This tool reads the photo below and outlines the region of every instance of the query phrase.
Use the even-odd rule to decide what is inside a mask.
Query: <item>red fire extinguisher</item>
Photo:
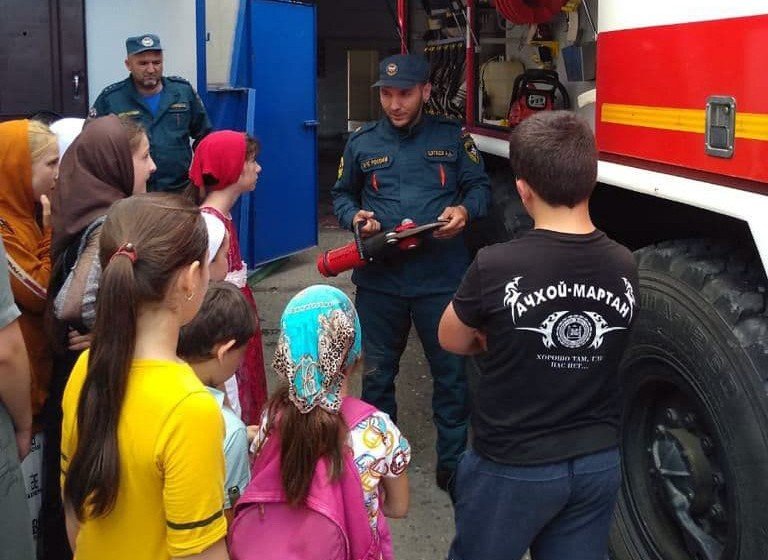
[[[354,228],[354,241],[338,248],[326,251],[317,256],[317,268],[320,274],[326,277],[335,276],[344,271],[360,267],[385,255],[390,255],[402,251],[409,251],[419,246],[422,241],[421,236],[425,233],[443,226],[446,222],[440,221],[419,226],[409,219],[404,219],[401,224],[390,230],[381,232],[366,238],[360,237],[360,228],[365,222],[358,222]]]

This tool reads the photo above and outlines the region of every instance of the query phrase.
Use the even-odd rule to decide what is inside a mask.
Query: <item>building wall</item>
[[[240,1],[236,0],[206,0],[206,23],[207,41],[206,45],[207,79],[208,86],[219,85],[229,85],[229,80],[235,31]]]
[[[347,50],[353,49],[366,50],[378,50],[381,59],[399,50],[399,39],[396,34],[394,21],[384,2],[377,0],[317,0],[318,38],[318,101],[319,135],[323,137],[335,136],[347,132]]]

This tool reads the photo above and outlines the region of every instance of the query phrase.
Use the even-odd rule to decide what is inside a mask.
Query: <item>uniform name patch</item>
[[[376,166],[387,164],[390,162],[389,156],[381,156],[366,160],[361,163],[361,168],[364,170],[368,170]]]
[[[427,150],[426,153],[427,157],[451,158],[455,158],[455,153],[453,150],[435,149]]]
[[[172,110],[180,111],[187,110],[189,105],[185,102],[178,102],[180,103],[175,103],[171,105],[170,105],[169,109]]]

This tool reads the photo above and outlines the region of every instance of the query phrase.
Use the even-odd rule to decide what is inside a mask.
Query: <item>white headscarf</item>
[[[205,221],[208,231],[209,249],[208,260],[209,264],[213,261],[223,242],[226,232],[224,224],[216,217],[210,214],[203,212],[202,215]]]
[[[59,148],[59,157],[62,158],[65,152],[82,130],[85,120],[81,118],[63,118],[51,124],[50,128],[57,136]]]

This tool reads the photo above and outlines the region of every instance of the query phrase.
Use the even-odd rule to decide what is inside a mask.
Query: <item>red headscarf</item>
[[[216,190],[223,189],[237,182],[245,165],[246,147],[246,137],[245,133],[229,130],[223,130],[214,132],[206,136],[198,145],[195,151],[189,173],[192,182],[199,188],[205,188],[204,176],[208,175],[216,179],[217,183],[209,188]]]

